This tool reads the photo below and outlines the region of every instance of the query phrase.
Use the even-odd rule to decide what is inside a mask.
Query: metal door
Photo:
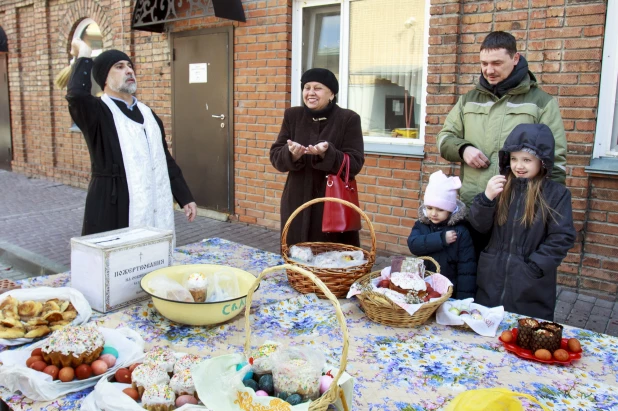
[[[12,152],[11,132],[10,115],[9,92],[8,87],[7,58],[7,54],[0,52],[0,169],[11,170]]]
[[[231,28],[224,28],[174,34],[171,41],[173,50],[173,127],[174,157],[181,168],[198,206],[224,212],[233,212],[233,167],[232,112],[231,53],[229,45],[232,34]]]

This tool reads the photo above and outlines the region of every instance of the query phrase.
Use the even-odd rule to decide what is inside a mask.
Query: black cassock
[[[87,194],[82,232],[82,235],[94,234],[129,226],[129,193],[120,144],[112,113],[107,105],[99,98],[91,95],[91,73],[93,60],[89,58],[80,58],[74,63],[74,67],[69,83],[66,97],[69,103],[69,110],[73,120],[83,133],[90,153],[92,175]],[[159,117],[152,112],[161,130],[162,142],[165,152],[172,193],[175,199],[181,207],[194,201],[192,195],[179,167],[169,152],[165,139],[164,127]],[[142,125],[145,119],[136,104],[131,110],[127,107],[126,103],[112,99],[126,116]]]

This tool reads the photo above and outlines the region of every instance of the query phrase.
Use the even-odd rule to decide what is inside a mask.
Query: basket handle
[[[251,335],[250,322],[250,311],[252,303],[253,295],[258,286],[261,281],[267,274],[284,269],[294,271],[303,275],[311,280],[324,294],[331,302],[335,309],[336,316],[342,331],[343,337],[343,346],[339,368],[338,372],[335,376],[328,391],[322,395],[326,396],[329,403],[334,403],[339,397],[339,390],[338,381],[346,368],[349,344],[349,339],[346,321],[342,311],[338,300],[320,279],[310,272],[302,268],[289,264],[264,269],[249,289],[246,299],[245,318],[245,327],[246,333],[244,349],[246,355],[248,355],[251,347],[250,340]]]
[[[321,198],[316,198],[305,203],[296,209],[290,216],[284,226],[281,236],[282,250],[287,250],[288,247],[287,242],[287,234],[292,221],[300,212],[314,204],[328,201],[343,204],[353,209],[360,214],[367,223],[371,236],[371,255],[375,256],[376,250],[376,238],[373,226],[368,216],[357,206],[347,201],[332,197],[325,197]]]
[[[417,258],[430,261],[436,266],[436,273],[440,273],[441,269],[440,264],[433,258],[429,256],[421,256],[419,257],[415,257]]]

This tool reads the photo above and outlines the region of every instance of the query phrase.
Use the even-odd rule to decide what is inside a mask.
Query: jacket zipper
[[[500,305],[503,305],[503,302],[508,282],[508,269],[512,253],[511,251],[515,240],[515,236],[511,234],[511,238],[509,246],[508,255],[505,267],[505,279],[500,299]],[[520,204],[522,196],[517,196],[519,197],[517,201],[515,216],[516,217],[519,215]],[[514,227],[517,222],[517,218],[514,218],[511,228],[511,233],[514,233]]]

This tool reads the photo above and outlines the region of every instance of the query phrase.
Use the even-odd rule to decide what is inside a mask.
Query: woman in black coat
[[[554,161],[554,137],[550,129],[544,124],[520,124],[511,132],[499,154],[500,175],[495,176],[488,182],[486,191],[477,195],[470,208],[470,222],[477,231],[492,234],[489,243],[480,255],[478,263],[476,302],[486,306],[503,305],[507,311],[553,321],[556,297],[557,269],[574,244],[576,233],[573,224],[570,192],[565,186],[549,179]]]
[[[301,84],[304,106],[286,109],[280,132],[276,141],[270,149],[270,159],[273,166],[280,172],[289,172],[281,199],[280,211],[282,229],[292,213],[299,207],[312,199],[324,197],[327,174],[336,174],[341,166],[345,152],[350,158],[350,177],[354,177],[361,170],[364,163],[364,147],[360,117],[353,111],[341,108],[336,103],[336,95],[338,91],[338,82],[334,74],[327,69],[315,68],[305,72],[301,79]],[[359,231],[336,233],[322,233],[322,219],[324,203],[319,203],[307,208],[294,219],[288,231],[286,243],[292,245],[301,242],[332,242],[360,246]]]

